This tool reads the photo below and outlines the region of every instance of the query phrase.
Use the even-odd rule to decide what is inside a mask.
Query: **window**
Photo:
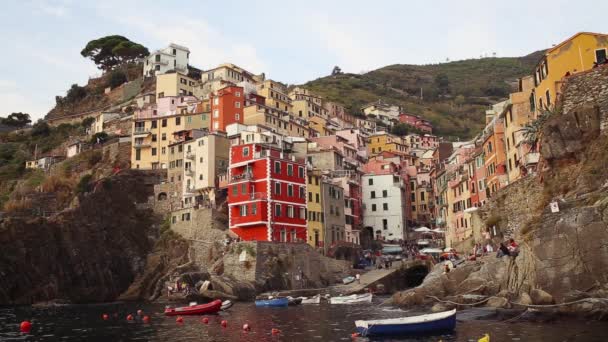
[[[141,160],[141,151],[140,149],[136,149],[135,152],[136,152],[135,155],[135,160]]]
[[[162,147],[161,150],[161,154],[164,155],[166,154],[166,147]]]
[[[368,185],[373,185],[373,178],[369,178],[368,181]]]
[[[299,218],[301,219],[305,219],[306,217],[306,209],[304,208],[300,208],[299,211]]]
[[[422,201],[426,200],[425,199],[425,192],[421,192],[420,195],[421,202]]]
[[[240,116],[237,112],[237,114],[235,114],[235,120],[238,121],[240,120]]]
[[[607,50],[605,49],[599,49],[595,51],[596,59],[597,64],[601,64],[606,62],[607,58]]]
[[[151,150],[151,154],[152,156],[156,156],[157,154],[157,148],[152,148]]]
[[[238,97],[242,96],[241,95],[241,93],[239,92],[235,92],[235,96]]]
[[[232,189],[232,193],[234,196],[238,195],[238,188],[235,184],[235,187],[234,185]]]
[[[387,190],[383,190],[382,193],[382,195],[384,198],[388,197],[388,192]]]
[[[382,222],[383,226],[383,230],[387,230],[388,228],[388,221],[387,219],[383,219]]]
[[[167,119],[162,119],[161,124],[162,127],[167,127]]]
[[[213,116],[214,118],[218,118],[219,116],[219,110],[217,109],[216,108],[213,112]]]
[[[551,102],[550,93],[548,89],[546,92],[546,105],[549,106],[551,105]]]
[[[247,187],[246,183],[242,183],[241,186],[241,192],[242,194],[246,194],[247,192]]]
[[[315,194],[315,202],[318,203],[319,203],[319,194],[317,194],[319,193]]]
[[[313,196],[311,195],[313,195],[312,192],[309,192],[308,195],[308,202],[312,202],[312,200]]]
[[[411,206],[411,211],[414,212],[416,211],[416,206]]]
[[[152,122],[151,120],[151,128],[157,128],[157,120],[153,120]]]
[[[247,216],[247,205],[241,205],[240,208],[240,216]]]
[[[375,195],[375,191],[371,191],[370,196],[370,198],[375,198],[376,196]]]
[[[383,203],[383,209],[384,211],[388,211],[388,203]]]
[[[280,217],[281,215],[281,206],[280,204],[276,204],[275,207],[275,215],[276,217]]]
[[[276,163],[275,161],[275,165],[274,170],[276,174],[280,174],[281,172],[281,163],[277,161]]]
[[[244,147],[243,150],[243,156],[245,157],[249,156],[249,147]]]
[[[288,164],[287,167],[287,175],[289,176],[293,176],[293,166],[292,164]]]
[[[181,117],[176,117],[175,119],[175,123],[176,125],[180,125],[181,123]]]
[[[213,99],[213,103],[214,105],[218,105],[219,103],[219,97],[214,97]]]
[[[162,133],[161,135],[161,139],[162,141],[166,141],[167,137],[166,138],[166,133]]]
[[[275,193],[276,195],[280,195],[281,191],[281,184],[279,182],[275,182]]]
[[[295,217],[295,213],[294,208],[293,206],[288,206],[287,209],[287,215],[289,218],[293,218]]]
[[[415,192],[412,192],[410,198],[411,196],[411,201],[414,202],[415,202],[416,198],[415,199],[416,195],[415,197]],[[456,191],[454,188],[454,193],[455,195],[455,191]]]
[[[304,187],[300,187],[300,198],[305,199],[305,189]]]
[[[375,213],[376,209],[376,204],[372,204],[372,211],[374,211]]]
[[[304,169],[303,167],[299,167],[298,170],[298,174],[299,178],[304,178]]]
[[[151,137],[152,142],[156,142],[157,140],[157,135],[155,134],[154,133]]]
[[[240,108],[241,106],[241,102],[240,101],[236,101],[235,104],[235,108]]]
[[[164,92],[160,92],[158,95],[158,98],[163,98],[164,96]],[[157,69],[157,70],[161,70],[159,69],[161,68]]]
[[[289,184],[288,183],[287,189],[287,193],[289,197],[292,197],[293,195],[293,185]]]

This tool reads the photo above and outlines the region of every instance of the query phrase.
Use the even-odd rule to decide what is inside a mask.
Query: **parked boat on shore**
[[[258,300],[255,301],[255,305],[258,307],[286,307],[289,305],[289,301],[287,297],[282,297],[280,298],[274,298],[270,299]]]
[[[184,307],[170,308],[166,308],[164,313],[166,316],[187,315],[195,315],[210,314],[217,313],[221,308],[222,304],[222,300],[215,300],[206,304],[192,305]]]
[[[371,303],[373,296],[370,292],[365,294],[354,294],[349,296],[345,296],[331,297],[329,300],[330,304],[346,304],[367,303]]]
[[[343,284],[349,284],[355,281],[355,277],[351,276],[349,276],[344,278],[343,279]]]
[[[302,303],[302,299],[301,298],[287,297],[288,299],[288,305],[291,306],[300,305]]]
[[[320,304],[321,295],[316,295],[312,297],[300,297],[302,300],[302,304]]]
[[[228,300],[224,301],[223,301],[221,305],[221,310],[224,311],[228,309],[233,306],[234,303],[232,301]]]
[[[363,336],[387,336],[410,335],[419,335],[440,333],[454,330],[456,323],[456,309],[443,312],[414,316],[390,319],[374,320],[367,321],[363,320],[355,321],[355,325],[359,333]]]

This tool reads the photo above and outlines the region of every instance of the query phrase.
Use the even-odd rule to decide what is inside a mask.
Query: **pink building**
[[[399,121],[417,129],[424,132],[432,133],[433,127],[431,123],[427,120],[420,117],[416,115],[404,113],[399,114]]]

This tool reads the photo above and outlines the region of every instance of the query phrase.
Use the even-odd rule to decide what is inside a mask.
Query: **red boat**
[[[217,313],[220,309],[222,304],[222,300],[215,300],[206,304],[202,304],[190,306],[173,308],[169,308],[165,309],[165,316],[190,315],[195,315],[210,314]]]

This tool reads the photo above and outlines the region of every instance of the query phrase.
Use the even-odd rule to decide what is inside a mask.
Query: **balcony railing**
[[[133,133],[136,134],[149,134],[151,132],[150,128],[140,127],[135,127]]]
[[[196,156],[195,154],[191,152],[187,152],[186,154],[186,158],[191,160],[195,160]]]
[[[138,148],[138,149],[142,148],[146,148],[151,146],[151,144],[147,142],[135,142],[133,145],[134,148]]]
[[[250,180],[254,177],[253,176],[250,172],[246,172],[238,175],[233,175],[231,178],[231,182],[236,182],[246,180]]]
[[[190,176],[194,176],[195,173],[193,169],[185,169],[185,171],[186,175]]]

